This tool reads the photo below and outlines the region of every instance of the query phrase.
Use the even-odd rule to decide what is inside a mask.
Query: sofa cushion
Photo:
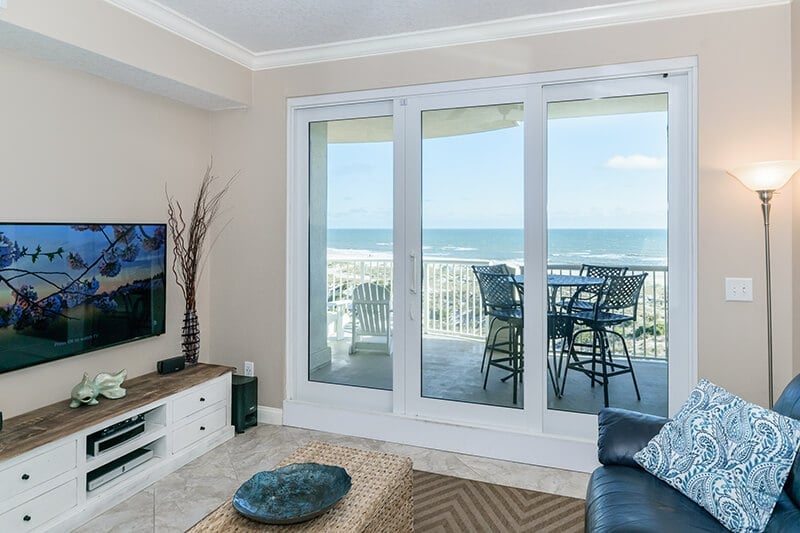
[[[591,475],[587,490],[585,532],[648,532],[671,533],[702,532],[723,532],[727,531],[717,520],[701,507],[670,486],[638,467],[634,468],[623,466],[604,466],[596,469]]]
[[[787,386],[775,404],[774,410],[782,414],[796,419],[800,419],[800,374],[797,374]],[[795,459],[794,465],[788,479],[784,490],[789,494],[796,506],[800,507],[800,453]]]
[[[787,480],[787,482],[784,488],[785,492],[790,496],[796,506],[800,507],[800,454],[799,452],[795,459],[794,464]]]
[[[729,531],[705,510],[679,492],[640,468],[620,466],[604,466],[596,469],[590,477],[587,490],[585,532],[654,532],[663,533],[714,532],[724,533]],[[800,531],[800,511],[791,501],[786,493],[781,493],[765,533],[787,533]]]
[[[632,456],[647,445],[669,419],[663,417],[617,408],[604,408],[598,414],[598,459],[601,464],[608,465],[622,465],[640,468]]]
[[[800,445],[800,422],[747,402],[710,382],[703,380],[695,388],[672,422],[667,423],[642,451],[633,456],[642,467],[698,503],[731,530],[760,532],[764,530],[785,483]]]

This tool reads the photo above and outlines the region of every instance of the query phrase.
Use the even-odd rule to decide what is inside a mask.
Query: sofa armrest
[[[633,460],[633,455],[645,447],[650,440],[655,436],[669,419],[663,417],[617,408],[603,408],[598,415],[599,432],[598,437],[598,461],[604,465],[640,466]]]

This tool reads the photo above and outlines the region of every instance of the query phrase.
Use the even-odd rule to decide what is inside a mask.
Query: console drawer
[[[220,381],[210,385],[200,387],[175,400],[173,412],[173,420],[179,423],[184,418],[206,407],[214,404],[227,398],[230,386],[228,381]]]
[[[72,440],[46,452],[37,455],[0,471],[0,502],[7,500],[58,476],[63,473],[75,468],[77,455],[77,441]]]
[[[186,424],[176,428],[174,432],[173,447],[173,453],[175,453],[224,427],[227,417],[227,409],[225,405],[222,406],[194,418]]]
[[[77,505],[77,481],[73,479],[68,482],[53,489],[0,515],[0,531],[15,532],[26,532],[39,528],[49,521]]]

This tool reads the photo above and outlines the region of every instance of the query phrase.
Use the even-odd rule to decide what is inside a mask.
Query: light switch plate
[[[752,278],[725,278],[725,297],[726,301],[742,301],[749,302],[753,301],[753,291]]]

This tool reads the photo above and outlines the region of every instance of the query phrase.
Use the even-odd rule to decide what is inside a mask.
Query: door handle
[[[417,261],[417,255],[414,251],[409,254],[411,265],[411,283],[409,288],[409,292],[416,295],[418,293],[417,278],[418,274]]]

